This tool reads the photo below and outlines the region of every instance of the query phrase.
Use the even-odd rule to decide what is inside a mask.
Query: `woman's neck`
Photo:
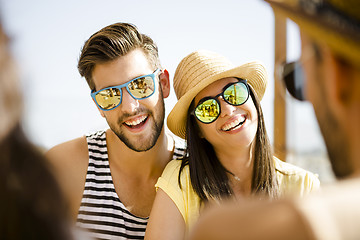
[[[236,196],[237,195],[242,194],[249,195],[251,192],[251,187],[253,168],[253,143],[247,147],[240,148],[234,149],[235,148],[229,149],[214,149],[217,157],[221,163],[230,173],[228,174],[231,186]]]

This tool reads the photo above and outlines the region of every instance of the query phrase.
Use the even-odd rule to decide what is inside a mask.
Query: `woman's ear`
[[[166,98],[169,96],[170,92],[170,83],[169,74],[167,70],[165,69],[164,68],[159,76],[159,81],[161,89],[162,89],[163,97]]]

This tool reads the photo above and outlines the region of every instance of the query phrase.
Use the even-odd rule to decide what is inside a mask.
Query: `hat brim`
[[[305,11],[294,5],[285,4],[283,0],[264,0],[269,3],[273,9],[275,14],[279,14],[292,20],[299,26],[299,28],[311,37],[317,42],[322,43],[326,43],[335,53],[344,58],[350,60],[354,65],[360,66],[360,33],[349,28],[341,28],[337,25],[329,21],[328,18],[323,17],[316,13],[312,14]]]
[[[205,79],[204,79],[197,85],[183,95],[177,102],[172,110],[169,114],[167,120],[167,125],[170,130],[176,135],[184,139],[186,135],[186,121],[188,109],[192,101],[199,92],[206,87],[212,83],[216,81],[224,78],[233,77],[245,79],[252,88],[255,89],[254,94],[256,94],[259,100],[261,100],[265,92],[267,84],[267,73],[265,69],[261,63],[257,62],[250,62],[242,65],[214,75],[211,75]]]

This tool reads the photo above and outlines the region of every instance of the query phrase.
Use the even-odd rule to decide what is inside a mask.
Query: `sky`
[[[273,109],[274,19],[273,12],[268,4],[259,0],[224,0],[220,1],[202,0],[167,1],[163,0],[102,0],[64,0],[60,1],[48,0],[0,0],[0,17],[5,29],[11,40],[11,48],[18,66],[24,94],[25,110],[23,120],[24,127],[29,138],[37,145],[46,149],[65,141],[82,136],[86,133],[107,128],[107,123],[101,116],[91,98],[89,89],[85,79],[81,78],[77,70],[77,61],[84,42],[94,33],[104,27],[116,22],[127,22],[135,24],[141,32],[151,36],[157,44],[162,65],[170,72],[171,83],[177,65],[183,57],[195,50],[206,49],[219,53],[229,59],[236,65],[256,60],[261,61],[267,70],[269,77],[268,87],[261,103],[264,112],[267,129],[271,140],[273,139]],[[308,103],[299,103],[295,100],[288,99],[288,134],[290,147],[310,152],[324,149],[312,108]],[[296,59],[299,55],[300,44],[296,25],[289,23],[288,40],[288,59]],[[167,115],[176,102],[176,94],[172,91],[169,98],[165,100]]]

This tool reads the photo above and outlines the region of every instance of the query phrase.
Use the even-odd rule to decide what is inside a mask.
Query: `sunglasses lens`
[[[249,92],[247,87],[244,82],[239,82],[237,83],[232,85],[225,89],[225,90],[223,95],[225,100],[229,103],[233,105],[240,105],[246,102],[249,96]]]
[[[120,89],[116,88],[111,88],[103,90],[96,94],[95,98],[98,105],[102,108],[106,110],[109,110],[118,106],[121,100],[121,93]]]
[[[195,110],[195,115],[199,121],[203,122],[204,123],[210,123],[216,120],[220,112],[220,107],[218,103],[215,99],[208,99],[197,106]]]
[[[304,76],[302,66],[297,62],[293,62],[285,65],[284,68],[283,72],[285,73],[283,77],[286,87],[289,93],[295,98],[301,101],[305,101],[304,92]]]
[[[132,81],[128,84],[128,88],[133,97],[140,99],[148,97],[154,92],[155,87],[153,78],[150,76],[146,76],[134,80]]]

